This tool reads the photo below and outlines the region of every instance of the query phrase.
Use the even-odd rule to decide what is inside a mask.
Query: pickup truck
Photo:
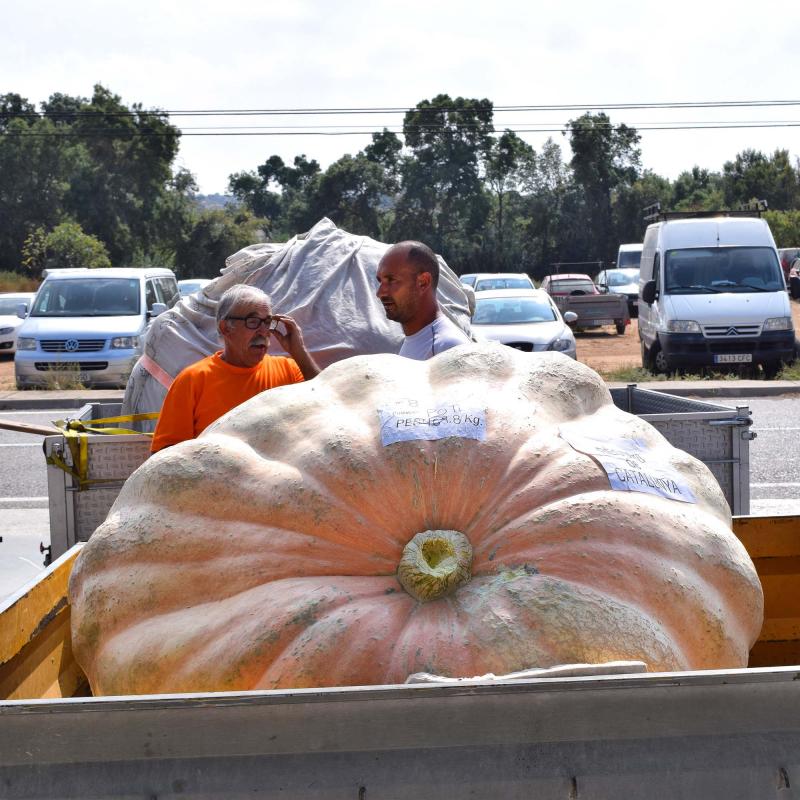
[[[578,319],[571,325],[578,331],[611,325],[615,327],[617,334],[621,335],[625,333],[626,326],[630,325],[630,314],[626,296],[600,292],[589,275],[568,273],[550,275],[543,278],[541,286],[552,297],[562,314],[568,311],[576,312]]]
[[[765,622],[746,669],[507,680],[476,679],[457,683],[93,698],[71,651],[67,583],[80,543],[0,606],[0,795],[4,798],[278,798],[415,798],[486,797],[594,800],[692,798],[735,800],[796,797],[800,770],[800,665],[800,623],[800,517],[735,517],[732,526],[754,560],[765,593]]]

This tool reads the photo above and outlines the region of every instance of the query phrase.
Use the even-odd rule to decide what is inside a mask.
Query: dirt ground
[[[598,332],[587,332],[576,334],[578,360],[588,365],[603,375],[630,366],[641,367],[641,360],[637,321],[633,318],[624,335],[616,335],[610,326]],[[791,306],[796,335],[800,337],[800,302],[792,301]]]
[[[576,334],[578,360],[586,364],[602,374],[607,374],[626,367],[641,367],[637,320],[633,318],[624,335],[617,335],[611,327],[595,332],[585,332]],[[11,390],[15,389],[14,380],[13,358],[8,356],[0,356],[0,390]],[[792,302],[791,305],[796,332],[800,335],[800,302]]]

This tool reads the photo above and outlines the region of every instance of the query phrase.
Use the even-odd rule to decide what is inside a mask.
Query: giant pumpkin
[[[268,391],[230,412],[197,438],[155,454],[127,481],[105,522],[81,552],[70,582],[74,650],[96,694],[212,691],[398,683],[416,671],[456,677],[581,662],[641,659],[653,670],[742,667],[761,625],[763,600],[758,578],[744,549],[731,532],[728,508],[716,482],[704,464],[670,446],[649,424],[616,408],[599,375],[557,353],[526,354],[498,345],[455,348],[425,363],[388,355],[357,357],[332,365],[313,381]],[[601,459],[582,442],[638,442],[648,462],[669,466],[692,503],[650,493],[613,489]]]

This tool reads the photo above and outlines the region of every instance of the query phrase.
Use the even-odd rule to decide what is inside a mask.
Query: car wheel
[[[653,370],[656,374],[661,373],[666,374],[669,370],[669,366],[665,355],[659,346],[653,356]]]
[[[641,362],[643,369],[648,370],[652,369],[651,360],[651,355],[649,350],[646,346],[643,340],[640,340]]]
[[[766,380],[774,380],[782,368],[783,364],[780,361],[776,362],[768,362],[761,365],[764,376]]]
[[[626,326],[625,326],[624,322],[617,322],[615,323],[616,329],[616,333],[619,335],[624,335]]]

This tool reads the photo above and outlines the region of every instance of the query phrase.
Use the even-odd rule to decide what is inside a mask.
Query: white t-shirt
[[[416,333],[406,337],[398,355],[417,360],[426,360],[433,356],[458,345],[470,343],[470,340],[466,333],[443,314],[439,314],[433,322]]]

